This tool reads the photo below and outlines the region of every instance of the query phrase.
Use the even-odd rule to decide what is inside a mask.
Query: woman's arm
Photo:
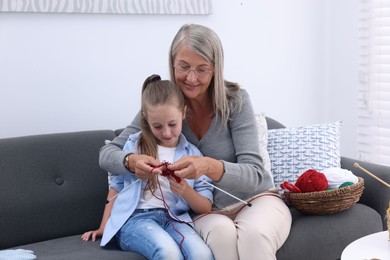
[[[249,94],[243,89],[241,89],[242,103],[242,110],[231,114],[228,128],[230,132],[231,140],[234,150],[235,156],[235,160],[226,158],[220,158],[224,166],[224,173],[221,179],[215,184],[219,187],[223,189],[232,191],[237,194],[241,193],[241,194],[245,193],[253,195],[270,189],[274,187],[271,173],[267,171],[264,167],[263,159],[260,153],[259,137],[253,107]],[[224,140],[219,140],[221,147]]]
[[[135,170],[135,162],[137,161],[136,157],[129,161],[128,167],[125,166],[125,157],[130,153],[123,151],[123,148],[130,135],[140,131],[140,112],[138,112],[136,116],[133,120],[131,124],[124,129],[120,135],[115,138],[109,143],[105,145],[100,149],[99,156],[99,164],[101,168],[115,175],[122,174],[131,170]],[[131,155],[128,159],[130,159]]]
[[[120,135],[100,149],[99,157],[99,161],[100,167],[109,172],[115,175],[132,172],[136,174],[138,178],[143,179],[150,179],[150,174],[153,168],[150,166],[158,165],[158,161],[154,158],[146,155],[139,155],[134,153],[130,153],[123,150],[124,146],[128,139],[130,135],[140,131],[140,111],[138,113],[130,125],[125,128]],[[158,169],[152,171],[157,174],[162,172]]]

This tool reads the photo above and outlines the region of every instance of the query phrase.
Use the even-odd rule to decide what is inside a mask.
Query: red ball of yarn
[[[313,169],[312,169],[305,171],[297,180],[295,184],[302,192],[307,192],[322,191],[327,189],[328,187],[328,182],[325,175],[324,174]]]

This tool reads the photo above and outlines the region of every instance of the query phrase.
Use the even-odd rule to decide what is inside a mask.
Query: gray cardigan
[[[204,155],[222,161],[224,165],[224,172],[223,176],[219,181],[213,183],[218,187],[232,194],[241,199],[246,199],[260,193],[268,190],[274,187],[271,174],[264,169],[262,159],[260,155],[257,128],[252,105],[248,94],[245,89],[241,89],[242,103],[242,109],[231,113],[229,123],[222,126],[218,116],[213,118],[210,128],[200,141],[197,139],[192,131],[186,121],[184,121],[183,128],[183,133],[189,142],[193,143]],[[128,172],[123,163],[126,154],[122,149],[130,134],[134,133],[140,130],[140,113],[138,113],[131,124],[117,137],[110,143],[102,147],[100,151],[99,163],[102,168],[113,174],[119,174]],[[214,188],[214,207],[219,209],[232,204],[237,203],[237,200]]]

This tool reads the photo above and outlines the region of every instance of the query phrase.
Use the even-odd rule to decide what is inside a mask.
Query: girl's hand
[[[159,165],[159,163],[155,158],[146,155],[130,154],[129,156],[129,160],[130,170],[132,164],[134,167],[134,172],[136,176],[140,179],[145,180],[151,179],[153,175],[161,174],[161,169],[159,168],[155,168],[154,170],[153,166],[155,166]]]
[[[96,241],[96,238],[102,237],[103,234],[103,230],[99,229],[98,230],[90,231],[84,233],[81,237],[83,241],[89,241],[90,238],[92,241]]]
[[[189,187],[188,183],[184,180],[182,178],[180,182],[179,182],[174,178],[170,176],[168,176],[168,179],[170,183],[170,188],[172,192],[180,196],[183,196],[185,192],[186,192]]]
[[[179,196],[187,202],[189,206],[195,213],[200,214],[206,213],[211,211],[212,203],[209,199],[201,195],[197,192],[189,185],[187,181],[183,179],[182,178],[180,182],[177,182],[175,178],[174,178],[170,176],[168,178],[170,183],[170,187],[171,191]]]

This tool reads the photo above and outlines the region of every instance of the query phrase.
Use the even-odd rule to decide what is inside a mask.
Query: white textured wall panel
[[[0,11],[5,12],[41,12],[86,13],[107,13],[130,14],[190,14],[207,15],[212,13],[212,9],[211,0],[0,0]]]

